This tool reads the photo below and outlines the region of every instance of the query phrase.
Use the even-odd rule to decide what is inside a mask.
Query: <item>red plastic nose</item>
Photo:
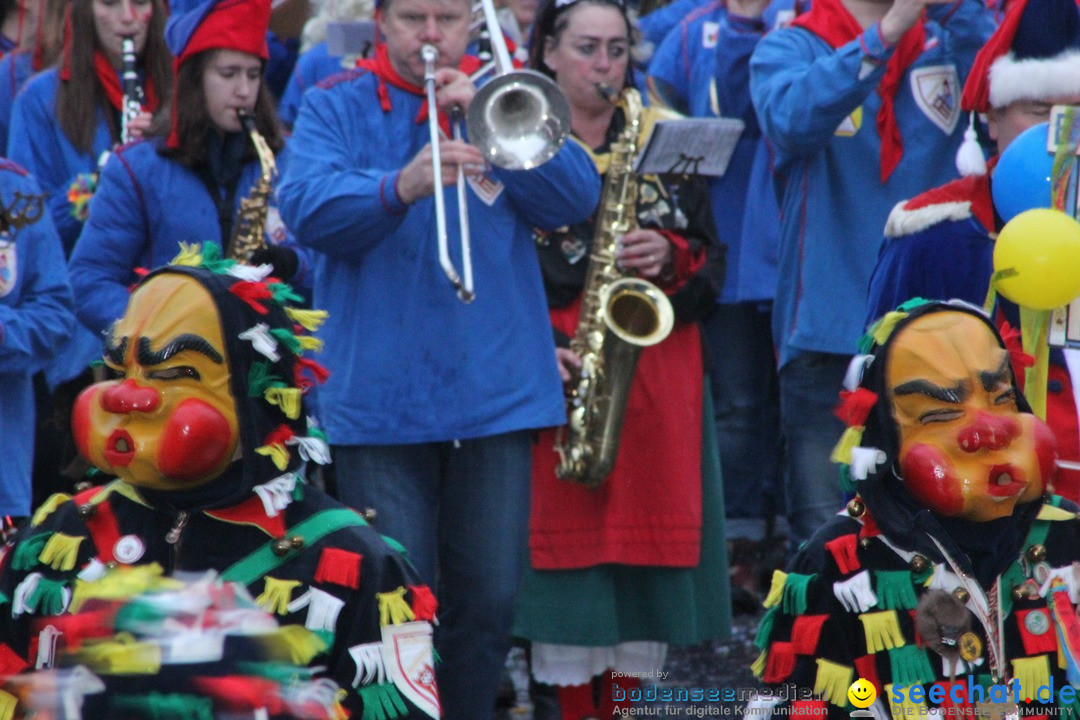
[[[972,423],[960,431],[957,438],[959,446],[967,452],[976,452],[983,449],[996,450],[1007,447],[1021,432],[1021,426],[1016,418],[1009,416],[995,415],[983,412],[979,412]]]
[[[157,408],[160,402],[160,395],[156,389],[140,386],[132,379],[128,379],[103,391],[101,395],[101,408],[107,412],[120,414],[134,412],[151,412]]]

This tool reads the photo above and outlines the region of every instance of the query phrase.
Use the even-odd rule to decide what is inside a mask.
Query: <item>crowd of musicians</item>
[[[1042,57],[1080,45],[1076,22],[1060,49],[985,44],[998,27],[1019,38],[1044,0],[1017,0],[1005,7],[973,0],[775,0],[677,0],[656,10],[620,0],[507,0],[497,30],[516,64],[546,76],[569,105],[569,138],[540,162],[497,164],[460,130],[488,77],[473,77],[499,45],[478,32],[469,0],[383,0],[315,6],[300,38],[272,33],[270,0],[8,0],[0,4],[0,142],[7,145],[0,172],[0,512],[9,528],[25,523],[53,493],[74,494],[110,481],[86,462],[86,433],[69,429],[75,399],[108,368],[125,370],[112,328],[147,272],[207,247],[271,270],[305,307],[328,313],[320,331],[319,387],[298,383],[331,449],[332,466],[307,478],[367,518],[407,556],[413,589],[429,584],[439,605],[434,637],[438,702],[363,692],[373,679],[356,658],[353,709],[367,719],[440,711],[447,719],[491,717],[513,637],[527,641],[533,679],[554,690],[562,718],[609,717],[619,705],[611,677],[625,688],[663,668],[669,644],[688,645],[729,635],[732,610],[759,602],[772,539],[786,532],[795,548],[840,508],[842,490],[829,454],[845,426],[831,413],[873,298],[891,297],[874,265],[892,206],[959,177],[953,159],[975,110],[990,119],[986,154],[1045,117],[1052,103],[1080,103],[1080,88],[1064,83],[970,106],[964,81],[987,82],[980,49]],[[593,249],[610,235],[617,272],[650,281],[670,303],[674,326],[664,340],[642,349],[628,386],[616,462],[596,487],[562,478],[568,390],[582,381]],[[624,150],[643,146],[655,124],[679,115],[740,118],[745,124],[724,175],[638,174]],[[1062,457],[1076,460],[1080,443],[1068,361],[1058,357],[1050,394]],[[374,42],[339,53],[326,34],[341,21],[374,21]],[[610,180],[631,175],[627,225],[605,226]],[[255,252],[239,252],[244,202],[266,201]],[[1077,500],[1080,483],[1063,471],[1058,491]],[[494,105],[482,109],[496,135],[502,118]],[[911,217],[921,230],[951,214]],[[454,291],[454,272],[467,276],[468,293]],[[193,376],[179,373],[155,381],[185,383]],[[185,497],[184,512],[200,510],[197,496]],[[136,392],[123,412],[141,412]]]

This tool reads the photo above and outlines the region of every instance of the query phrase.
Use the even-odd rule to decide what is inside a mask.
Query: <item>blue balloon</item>
[[[1048,123],[1042,123],[1029,128],[1015,138],[1001,155],[992,175],[992,195],[994,206],[1002,220],[1007,223],[1018,214],[1031,209],[1052,207],[1051,174],[1053,155],[1047,151],[1047,141]]]

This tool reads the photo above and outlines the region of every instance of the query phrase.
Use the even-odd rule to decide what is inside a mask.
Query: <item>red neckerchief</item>
[[[105,54],[99,50],[94,51],[94,60],[96,75],[105,93],[106,98],[111,106],[118,111],[123,112],[123,89],[117,72]],[[158,107],[158,101],[152,80],[149,76],[144,90],[145,98],[143,109],[149,112],[155,112]]]
[[[386,86],[390,85],[415,95],[426,96],[426,88],[413,84],[402,78],[390,62],[385,43],[380,43],[376,45],[374,58],[359,59],[355,67],[371,71],[378,79],[378,95],[382,109],[387,112],[392,108]],[[484,64],[476,57],[467,55],[460,61],[458,69],[470,76]],[[439,111],[439,124],[445,134],[449,137],[451,133],[448,115]],[[428,114],[426,102],[421,107],[415,121],[418,125],[427,122]]]
[[[923,51],[925,40],[924,21],[921,17],[916,24],[903,35],[889,61],[883,78],[877,88],[881,103],[876,122],[881,145],[881,182],[885,183],[901,159],[903,152],[902,141],[896,121],[893,107],[894,95],[906,70]],[[842,5],[841,0],[814,0],[809,12],[792,20],[792,26],[803,28],[815,34],[835,49],[852,41],[863,33],[863,29],[847,9]]]

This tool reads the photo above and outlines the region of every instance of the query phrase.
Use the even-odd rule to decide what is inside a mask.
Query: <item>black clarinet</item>
[[[134,40],[133,36],[123,36],[122,41],[122,77],[123,95],[121,125],[121,144],[126,144],[131,141],[130,132],[130,127],[135,118],[142,112],[143,91],[140,85],[136,65],[136,57]]]

